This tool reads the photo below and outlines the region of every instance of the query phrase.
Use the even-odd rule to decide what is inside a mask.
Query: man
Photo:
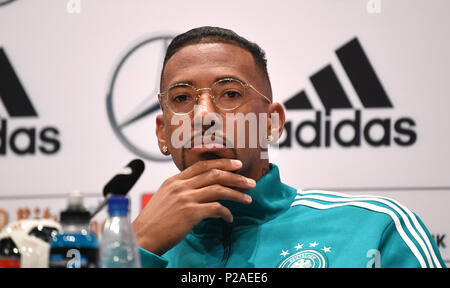
[[[162,154],[170,155],[181,172],[165,181],[133,223],[144,267],[445,267],[436,246],[425,227],[418,218],[405,207],[391,199],[366,196],[353,196],[331,192],[298,190],[281,183],[278,166],[268,162],[265,144],[275,142],[282,133],[285,117],[282,105],[272,102],[272,93],[264,53],[259,47],[229,30],[215,27],[200,27],[177,36],[168,47],[161,76],[161,91],[159,98],[163,114],[157,116],[157,136]],[[244,135],[239,128],[239,119],[245,121]],[[234,115],[255,116],[240,118]]]

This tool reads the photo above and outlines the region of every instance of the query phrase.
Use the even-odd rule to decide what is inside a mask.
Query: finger
[[[195,164],[187,168],[178,174],[178,179],[188,179],[212,169],[218,169],[226,171],[234,171],[239,169],[242,167],[242,163],[240,160],[232,159],[214,159],[212,160],[205,160],[196,162]]]
[[[249,204],[252,202],[252,198],[247,194],[238,191],[218,184],[215,184],[210,186],[204,187],[200,189],[195,190],[193,197],[197,203],[213,202],[219,200],[229,200],[239,202],[245,204]]]
[[[209,202],[211,203],[200,204],[200,206],[198,210],[198,214],[201,219],[212,218],[221,218],[225,221],[229,223],[233,223],[233,217],[229,209],[217,202]]]
[[[201,174],[186,180],[186,184],[188,187],[196,189],[216,184],[238,188],[247,189],[251,189],[255,187],[256,183],[253,179],[237,174],[227,171],[221,170],[214,168]]]

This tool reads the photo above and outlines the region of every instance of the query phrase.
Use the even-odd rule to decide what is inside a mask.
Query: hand
[[[163,254],[184,239],[191,229],[204,218],[221,218],[230,223],[234,220],[229,209],[220,204],[217,200],[230,200],[246,204],[251,204],[251,196],[231,188],[250,189],[256,187],[256,182],[252,179],[230,172],[242,168],[242,161],[229,159],[217,159],[197,162],[180,173],[167,179],[161,186],[135,220],[133,226],[138,246],[158,255]]]

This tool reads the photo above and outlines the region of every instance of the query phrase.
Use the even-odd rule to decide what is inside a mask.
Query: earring
[[[163,153],[167,153],[168,151],[168,147],[165,145],[163,145],[162,148]]]

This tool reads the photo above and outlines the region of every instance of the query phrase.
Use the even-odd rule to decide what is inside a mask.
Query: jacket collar
[[[247,205],[232,201],[218,201],[230,210],[233,216],[233,223],[229,224],[230,228],[234,229],[240,226],[253,225],[257,225],[270,220],[274,218],[289,208],[295,196],[295,189],[283,184],[280,179],[279,168],[274,164],[270,163],[270,171],[256,182],[256,188],[242,191],[252,197],[252,203]],[[199,234],[222,233],[224,221],[220,219],[214,219],[210,218],[202,221],[193,228],[194,234]]]

